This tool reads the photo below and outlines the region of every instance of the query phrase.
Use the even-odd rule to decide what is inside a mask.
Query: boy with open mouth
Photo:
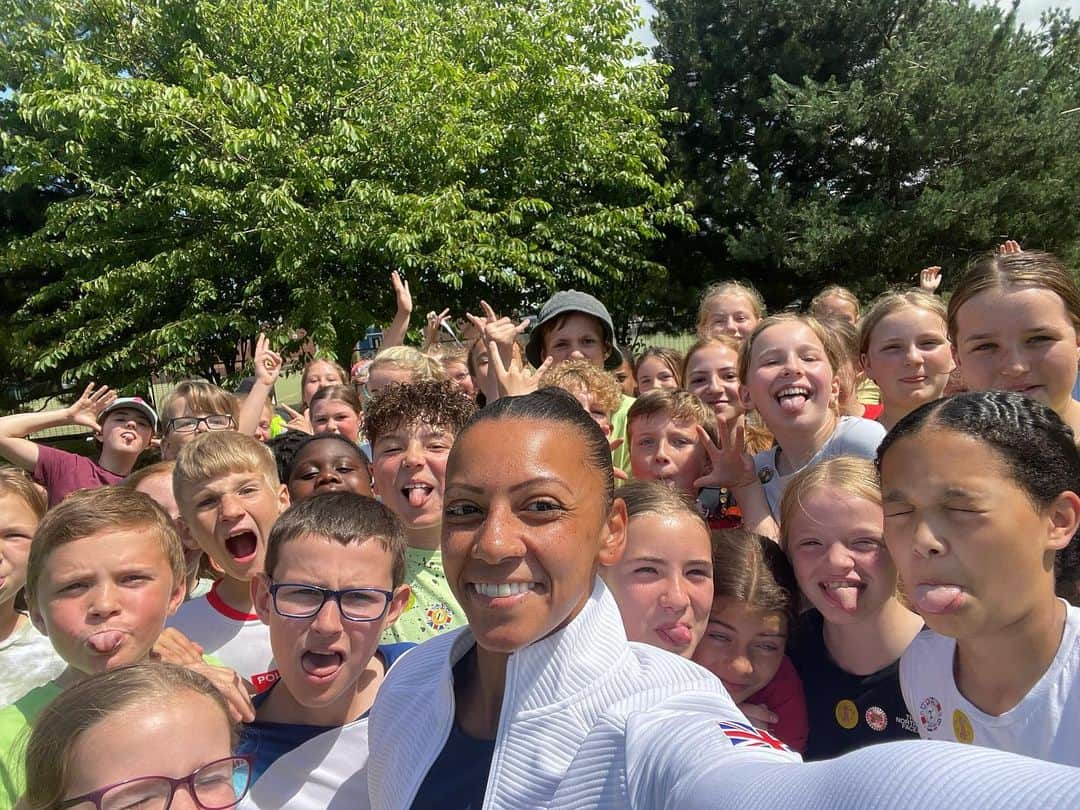
[[[243,732],[240,752],[254,756],[252,778],[258,782],[247,803],[255,807],[282,807],[283,797],[289,797],[288,807],[328,807],[332,801],[343,802],[344,792],[357,788],[357,804],[367,803],[366,785],[350,778],[363,763],[367,749],[367,712],[387,671],[412,643],[379,645],[380,634],[396,620],[410,599],[409,587],[403,583],[406,542],[404,528],[391,511],[369,497],[341,491],[304,500],[284,514],[270,533],[265,572],[255,580],[255,610],[267,628],[281,678],[266,692],[256,697],[256,719]]]
[[[258,692],[266,689],[276,677],[267,629],[253,611],[251,581],[263,571],[267,539],[278,515],[290,505],[287,488],[279,482],[276,464],[269,450],[254,438],[234,431],[205,432],[182,448],[173,473],[173,488],[183,521],[189,533],[223,574],[205,596],[185,603],[169,625],[250,681]]]

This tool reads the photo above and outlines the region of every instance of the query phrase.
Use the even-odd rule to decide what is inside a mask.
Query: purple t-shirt
[[[33,478],[47,488],[48,496],[48,507],[53,507],[74,491],[119,483],[125,477],[108,471],[92,460],[80,455],[44,445],[38,445],[38,459],[33,472]]]

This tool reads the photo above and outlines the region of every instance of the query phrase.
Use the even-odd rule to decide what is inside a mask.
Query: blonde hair
[[[711,284],[704,292],[700,300],[696,330],[699,337],[705,338],[709,336],[707,332],[707,323],[711,304],[714,299],[724,295],[738,296],[744,298],[751,306],[754,316],[759,320],[764,317],[766,311],[764,301],[759,291],[750,284],[732,280]]]
[[[714,443],[718,441],[716,413],[695,395],[679,389],[655,389],[637,398],[627,413],[626,425],[627,443],[632,442],[633,422],[638,418],[661,414],[667,415],[671,421],[691,422],[702,427]]]
[[[162,434],[166,432],[169,422],[174,416],[172,412],[177,402],[182,399],[189,410],[195,413],[210,414],[218,413],[230,415],[235,419],[238,415],[239,399],[218,386],[205,380],[192,379],[182,381],[162,399],[159,410],[159,415]]]
[[[820,291],[811,301],[809,307],[809,313],[817,318],[829,314],[825,304],[827,298],[837,298],[853,306],[858,321],[861,310],[859,299],[848,289],[839,285],[829,285]]]
[[[680,515],[691,516],[707,533],[709,530],[706,521],[695,505],[693,499],[681,493],[667,484],[657,481],[636,480],[627,483],[617,490],[617,497],[625,502],[628,520],[643,514],[654,514],[664,516],[676,516]]]
[[[649,358],[655,358],[661,361],[673,374],[678,387],[683,387],[685,360],[682,354],[676,350],[664,347],[649,347],[634,361],[632,370],[635,382],[641,365]]]
[[[34,482],[28,473],[21,469],[14,467],[0,467],[0,495],[13,495],[19,497],[31,510],[40,522],[47,510],[47,497],[41,487]]]
[[[880,506],[882,499],[877,469],[871,460],[852,456],[837,456],[811,465],[793,475],[787,484],[780,502],[780,545],[786,550],[789,537],[789,527],[798,513],[804,511],[803,500],[809,493],[821,489],[835,490],[865,500]]]
[[[321,357],[315,357],[305,365],[301,380],[301,386],[305,383],[309,371],[315,364],[322,363],[329,365],[334,372],[339,376],[340,384],[347,384],[350,379],[350,375],[346,373],[344,369],[339,363],[332,359]]]
[[[594,399],[609,417],[618,409],[621,403],[622,391],[613,375],[583,359],[571,359],[550,368],[539,379],[539,388],[556,387],[574,394],[579,390],[583,390]]]
[[[173,472],[173,490],[178,502],[182,502],[182,494],[186,488],[226,475],[236,473],[258,473],[262,475],[270,487],[276,489],[280,484],[276,464],[271,450],[253,437],[233,431],[213,431],[200,434],[182,448],[177,458]]]
[[[107,718],[135,706],[149,710],[170,704],[180,692],[187,691],[207,698],[219,709],[228,728],[233,746],[237,739],[237,732],[224,697],[205,676],[181,666],[156,661],[119,668],[95,675],[66,689],[42,710],[35,722],[26,747],[26,788],[24,802],[28,810],[58,810],[68,789],[71,751],[80,735]]]
[[[174,586],[187,582],[182,544],[171,519],[157,503],[146,494],[118,486],[104,486],[92,489],[77,491],[46,513],[39,524],[31,544],[25,587],[28,602],[34,602],[36,589],[52,552],[60,546],[110,530],[102,536],[102,543],[111,540],[114,532],[124,529],[140,528],[151,533],[157,541],[170,567]]]
[[[986,254],[976,259],[960,279],[949,301],[947,311],[947,325],[949,340],[956,344],[957,313],[964,304],[977,295],[988,290],[1010,291],[1029,288],[1045,289],[1060,297],[1075,328],[1080,332],[1080,291],[1073,276],[1059,259],[1050,253],[1026,250],[1018,253],[1008,254]]]
[[[836,374],[842,360],[842,351],[837,340],[818,319],[810,315],[787,313],[783,313],[765,318],[759,322],[751,333],[741,345],[738,371],[740,383],[745,385],[749,371],[751,355],[754,343],[763,332],[776,325],[787,323],[800,323],[806,326],[820,341],[824,349],[831,371]]]
[[[888,291],[880,295],[873,301],[865,315],[860,320],[858,326],[857,349],[860,356],[867,354],[873,331],[882,320],[894,313],[907,308],[918,309],[930,312],[940,317],[944,326],[947,322],[946,306],[940,298],[925,291],[914,289]]]
[[[410,346],[393,346],[381,350],[374,358],[369,368],[369,377],[377,368],[386,366],[400,369],[410,372],[412,376],[411,382],[428,381],[441,381],[446,379],[446,374],[440,361]]]
[[[171,479],[175,464],[175,460],[164,460],[147,466],[133,472],[121,481],[118,486],[133,490],[137,490],[140,485],[149,479],[160,476],[167,476]]]
[[[441,345],[430,350],[428,354],[439,362],[443,367],[445,372],[448,365],[457,364],[468,365],[468,358],[469,352],[464,346],[453,346]]]

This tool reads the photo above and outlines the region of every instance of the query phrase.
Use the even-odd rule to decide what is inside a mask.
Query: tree
[[[696,235],[671,237],[657,253],[672,273],[669,299],[688,309],[704,281],[724,277],[748,278],[759,286],[775,306],[811,293],[828,283],[843,283],[866,295],[892,283],[912,283],[920,267],[939,263],[953,279],[971,253],[987,250],[1008,236],[1080,261],[1080,222],[1075,215],[1080,169],[1080,27],[1064,13],[1051,13],[1036,32],[1018,26],[1013,12],[965,0],[858,0],[833,4],[794,0],[745,1],[659,0],[656,58],[672,67],[668,78],[672,103],[689,116],[671,128],[671,177],[685,180],[700,228]]]
[[[153,371],[174,375],[198,373],[216,361],[231,361],[239,342],[268,327],[280,348],[295,349],[297,328],[342,356],[365,322],[384,320],[392,307],[388,271],[402,267],[421,303],[472,306],[482,296],[505,310],[535,305],[557,285],[588,285],[654,270],[643,248],[663,228],[691,225],[674,185],[656,179],[664,163],[662,67],[644,61],[629,40],[634,5],[624,0],[494,3],[476,0],[26,0],[0,10],[0,77],[15,93],[0,102],[0,164],[7,165],[0,191],[62,186],[69,194],[47,207],[44,223],[28,235],[10,238],[0,257],[0,278],[39,271],[46,282],[18,306],[11,335],[16,362],[27,375],[128,384]]]

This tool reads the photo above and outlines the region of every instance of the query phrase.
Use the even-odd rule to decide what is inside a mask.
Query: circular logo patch
[[[952,721],[955,738],[958,742],[970,744],[974,739],[974,730],[970,720],[966,714],[958,708],[953,713]]]
[[[884,710],[876,706],[871,706],[865,713],[865,719],[868,726],[876,732],[881,732],[885,730],[888,724],[888,717]]]
[[[940,727],[942,719],[942,707],[939,701],[933,697],[928,697],[920,703],[919,718],[919,722],[929,732],[934,732]]]
[[[845,699],[838,702],[835,708],[835,716],[838,723],[841,727],[849,730],[855,728],[858,723],[859,717],[859,712],[857,706],[853,701]]]
[[[447,628],[453,621],[453,616],[451,611],[444,605],[440,603],[434,603],[427,608],[426,615],[426,620],[429,627],[436,631],[440,631]]]

